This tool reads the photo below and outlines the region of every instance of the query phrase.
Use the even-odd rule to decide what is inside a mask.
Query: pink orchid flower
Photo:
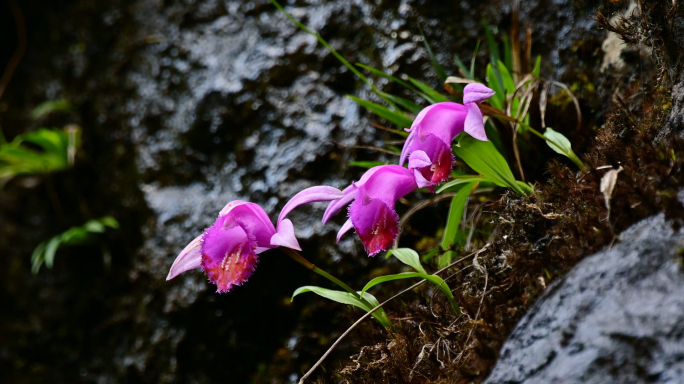
[[[400,159],[400,165],[403,165],[408,157],[408,168],[413,170],[419,188],[431,187],[446,180],[449,176],[454,161],[451,146],[453,139],[460,133],[464,131],[479,140],[487,141],[482,114],[476,103],[483,101],[492,96],[495,92],[489,88],[479,83],[467,84],[464,90],[463,104],[448,102],[437,103],[427,107],[420,112],[414,121],[410,129],[405,130],[410,133],[403,148]]]
[[[238,200],[229,203],[223,208],[214,224],[187,245],[176,258],[167,277],[169,280],[188,270],[201,268],[212,283],[216,284],[218,293],[229,292],[234,285],[240,285],[248,280],[255,269],[259,254],[267,250],[280,246],[300,251],[302,251],[295,236],[292,222],[284,217],[293,207],[285,206],[276,230],[263,208],[256,204]],[[308,192],[303,201],[308,202],[333,200],[342,196],[342,192],[332,187],[314,187],[299,193]]]
[[[360,238],[369,256],[373,256],[379,252],[390,248],[399,231],[399,217],[394,210],[395,202],[399,199],[417,188],[416,180],[411,171],[398,165],[384,165],[371,168],[364,174],[358,182],[353,183],[341,192],[345,195],[331,202],[324,214],[323,223],[327,222],[335,213],[351,202],[349,209],[349,218],[339,231],[337,237],[337,241],[353,227]]]

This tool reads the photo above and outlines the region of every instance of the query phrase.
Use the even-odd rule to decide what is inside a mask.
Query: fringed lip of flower
[[[483,101],[492,96],[495,92],[489,88],[479,83],[472,83],[465,86],[463,100],[464,104],[449,102],[436,103],[425,108],[418,114],[411,127],[405,130],[410,133],[402,150],[399,164],[403,166],[406,160],[410,160],[408,166],[413,172],[419,187],[431,187],[445,180],[450,173],[453,162],[451,151],[451,143],[458,134],[464,131],[479,140],[487,141],[482,114],[476,103]]]
[[[343,225],[337,235],[338,242],[345,233],[354,227],[370,257],[389,248],[399,232],[399,218],[394,209],[395,202],[418,187],[415,178],[410,170],[397,165],[385,165],[370,168],[358,182],[353,183],[342,191],[344,196],[331,202],[324,214],[323,223],[327,222],[332,216],[344,207],[349,204],[349,218]]]

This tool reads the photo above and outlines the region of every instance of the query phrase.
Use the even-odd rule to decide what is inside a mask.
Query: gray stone
[[[684,383],[684,258],[683,254],[684,230],[675,230],[662,213],[644,220],[631,227],[620,236],[621,242],[580,262],[566,277],[552,285],[522,319],[502,348],[500,358],[485,384],[538,383]]]

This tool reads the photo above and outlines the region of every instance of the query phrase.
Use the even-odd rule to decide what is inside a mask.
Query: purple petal
[[[356,231],[365,247],[368,254],[372,256],[383,250],[386,250],[390,248],[399,231],[399,217],[393,209],[378,199],[371,199],[366,205],[361,201],[364,199],[357,199],[350,207],[350,218]]]
[[[385,165],[376,168],[380,168],[359,188],[364,188],[364,193],[371,199],[378,199],[393,210],[396,201],[417,188],[417,186],[413,172],[403,167],[396,165]]]
[[[414,169],[419,168],[428,167],[432,165],[432,161],[428,155],[422,150],[418,150],[413,152],[412,152],[409,158],[408,169]]]
[[[271,246],[274,247],[281,246],[296,250],[301,251],[301,249],[295,236],[294,229],[292,222],[288,219],[284,219],[278,223],[278,228],[277,233],[272,236],[270,242]]]
[[[352,219],[348,219],[342,226],[338,232],[336,240],[338,244],[340,240],[343,235],[351,229],[353,228],[353,224],[351,220]]]
[[[464,89],[463,104],[474,103],[483,101],[494,95],[496,92],[480,83],[472,83],[467,85]]]
[[[241,285],[250,277],[255,268],[257,261],[257,256],[255,252],[256,244],[239,225],[229,229],[222,229],[222,222],[220,217],[216,224],[208,229],[203,236],[202,247],[202,268],[211,282],[217,285],[217,293],[229,292],[233,285]]]
[[[451,102],[444,102],[431,105],[425,109],[429,109],[429,114],[427,112],[419,122],[418,118],[414,121],[414,126],[420,126],[418,138],[421,142],[428,135],[433,135],[448,145],[453,141],[454,137],[458,135],[463,129],[463,125],[467,112],[467,108],[463,105]],[[420,123],[416,124],[417,121]]]
[[[292,210],[301,205],[314,202],[329,201],[339,199],[343,197],[345,194],[336,188],[328,186],[315,186],[303,190],[298,193],[286,203],[281,212],[278,219],[279,224]]]
[[[250,237],[255,239],[256,243],[259,247],[268,246],[271,238],[276,231],[266,212],[259,205],[252,203],[245,203],[232,207],[228,212],[228,214],[224,215],[223,229],[228,229],[238,225],[243,228]]]
[[[200,268],[201,264],[201,243],[202,235],[200,235],[187,245],[176,258],[172,266],[166,279],[167,281],[177,276],[182,273],[192,269]]]
[[[465,122],[465,132],[469,134],[476,139],[483,141],[488,141],[485,130],[484,125],[482,114],[477,104],[472,103],[468,105],[468,113]]]
[[[236,200],[229,202],[220,212],[218,216],[224,216],[231,212],[233,209],[237,207],[245,204],[249,204],[248,202],[239,200]]]
[[[399,164],[401,166],[403,166],[406,160],[410,153],[412,144],[414,141],[417,134],[418,130],[415,130],[410,133],[405,142],[401,152]]]
[[[418,188],[424,188],[432,186],[433,184],[424,177],[420,170],[416,169],[414,169],[414,174]]]
[[[337,200],[332,201],[324,213],[322,223],[324,224],[328,222],[332,217],[335,214],[341,209],[355,199],[358,193],[356,185],[352,185],[353,188],[349,188],[345,189],[345,195],[341,198]]]

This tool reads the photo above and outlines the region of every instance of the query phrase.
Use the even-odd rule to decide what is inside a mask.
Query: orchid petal
[[[354,227],[370,257],[383,250],[387,250],[391,246],[399,231],[399,218],[392,208],[380,200],[374,198],[365,204],[358,198],[350,207],[349,213]]]
[[[271,237],[276,231],[266,212],[259,205],[252,203],[246,203],[235,207],[224,217],[224,222],[221,229],[229,229],[236,225],[241,226],[251,238],[254,238],[258,246],[267,246],[270,242]]]
[[[356,198],[358,193],[356,186],[350,190],[341,198],[337,200],[332,201],[324,213],[322,223],[324,224],[330,220],[337,212]]]
[[[428,155],[423,150],[418,150],[413,152],[412,152],[409,158],[408,169],[414,169],[419,168],[428,167],[432,165],[432,161]]]
[[[340,240],[343,235],[347,232],[354,227],[352,222],[349,218],[342,226],[338,232],[337,235],[336,240],[338,244]]]
[[[464,88],[463,97],[463,104],[481,102],[487,99],[495,94],[495,91],[491,89],[480,83],[470,83]]]
[[[452,142],[453,138],[459,134],[463,129],[463,123],[467,113],[467,109],[464,105],[452,102],[444,102],[431,105],[425,109],[430,108],[429,113],[426,113],[417,125],[418,118],[414,121],[414,125],[419,126],[418,138],[421,143],[427,135],[433,135],[448,145]],[[415,142],[411,149],[416,150]]]
[[[238,226],[228,229],[222,229],[222,223],[220,219],[204,233],[202,244],[202,259],[201,266],[211,282],[217,285],[217,293],[229,292],[233,285],[240,285],[249,279],[255,268],[257,261],[257,256],[255,252],[256,244],[245,231],[242,227]]]
[[[415,178],[418,188],[424,188],[429,187],[433,185],[433,183],[427,180],[423,175],[420,170],[416,169],[413,169]]]
[[[384,165],[377,171],[359,188],[364,190],[364,194],[371,199],[377,199],[381,201],[391,209],[393,209],[396,201],[417,188],[417,186],[413,172],[403,167],[396,165]],[[367,203],[367,200],[362,202]]]
[[[278,225],[277,233],[272,236],[270,243],[273,247],[281,246],[296,250],[301,252],[301,249],[295,236],[294,229],[292,222],[288,219],[283,219]]]
[[[410,153],[411,146],[414,141],[418,131],[416,130],[415,130],[410,133],[405,142],[401,152],[399,164],[401,166],[403,166],[406,160]]]
[[[464,128],[465,132],[469,134],[474,138],[481,141],[488,141],[485,130],[484,125],[482,114],[478,106],[474,103],[470,103],[468,106],[468,113],[465,121]]]
[[[177,276],[182,273],[192,269],[200,268],[201,264],[201,246],[202,234],[190,242],[180,253],[175,260],[166,279],[167,281]]]
[[[301,205],[309,203],[335,200],[344,197],[344,193],[336,188],[328,186],[314,186],[316,187],[311,187],[299,192],[285,204],[278,218],[278,223],[280,223],[292,210]]]
[[[251,204],[247,202],[239,200],[236,200],[229,202],[220,212],[218,216],[224,216],[231,212],[233,209],[239,206],[246,204]]]

